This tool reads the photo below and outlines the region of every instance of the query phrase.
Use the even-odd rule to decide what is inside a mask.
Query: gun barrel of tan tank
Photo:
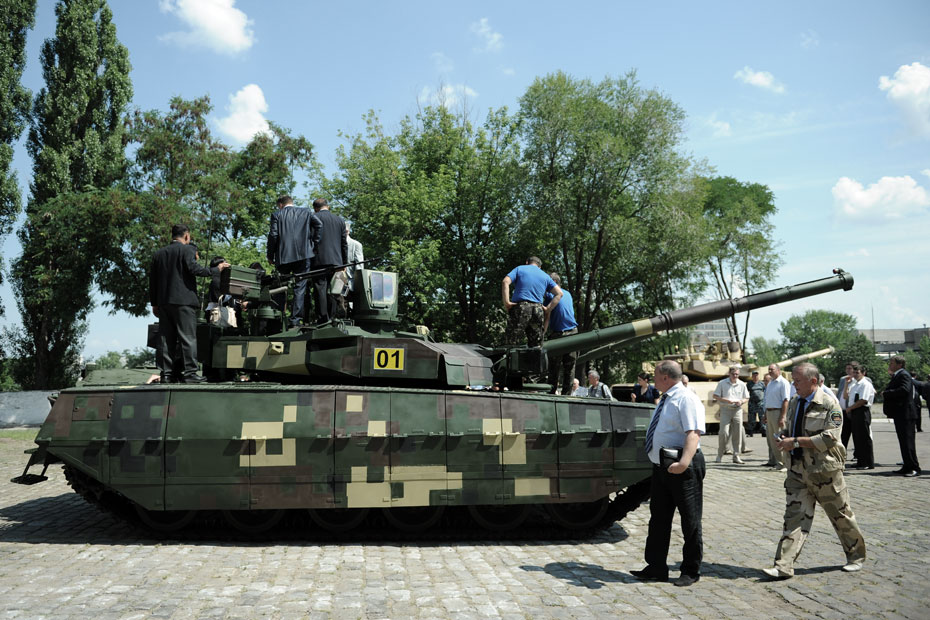
[[[800,355],[777,362],[776,363],[779,367],[783,369],[793,365],[830,354],[832,354],[836,349],[832,346],[805,354]]]

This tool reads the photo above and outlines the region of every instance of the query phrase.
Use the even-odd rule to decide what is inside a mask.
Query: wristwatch
[[[795,438],[793,443],[793,447],[796,449],[800,448],[799,440],[796,438]]]

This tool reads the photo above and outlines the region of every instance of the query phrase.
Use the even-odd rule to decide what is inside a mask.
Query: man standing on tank
[[[699,580],[703,554],[702,531],[703,481],[706,469],[704,457],[700,450],[700,437],[705,431],[705,409],[696,393],[682,385],[682,369],[676,361],[664,360],[656,366],[654,383],[663,394],[653,413],[645,440],[645,451],[653,464],[651,481],[650,516],[645,551],[646,567],[630,573],[640,581],[668,581],[668,565],[667,560],[673,519],[676,508],[679,513],[684,541],[680,577],[674,582],[676,586],[689,586]],[[665,449],[677,450],[677,459],[670,464],[664,464],[660,454]]]
[[[309,272],[315,248],[319,243],[321,231],[321,222],[308,208],[295,206],[291,197],[286,195],[278,198],[276,211],[271,215],[266,254],[269,261],[280,274],[292,274]],[[307,279],[302,279],[294,284],[294,295],[289,322],[289,327],[294,327],[306,321],[305,307],[307,292]]]
[[[541,270],[541,260],[534,255],[527,259],[526,264],[515,268],[502,279],[502,296],[504,308],[508,313],[508,322],[505,334],[506,343],[515,346],[524,334],[530,347],[539,347],[542,343],[545,320],[561,300],[563,292],[556,282],[547,274]],[[543,302],[546,291],[552,293],[552,299],[544,307]],[[510,296],[510,286],[512,282],[515,287],[512,302]]]
[[[549,276],[562,291],[562,298],[549,315],[544,326],[549,328],[550,340],[558,339],[570,335],[577,334],[577,324],[574,313],[573,299],[569,291],[561,287],[561,281],[558,273],[552,272]],[[575,363],[578,355],[578,351],[571,351],[560,355],[550,355],[548,359],[549,373],[549,382],[552,386],[551,393],[555,394],[560,382],[562,395],[570,395],[575,368]],[[546,291],[544,298],[544,304],[550,303],[555,294]]]
[[[329,283],[336,266],[348,263],[348,232],[345,221],[340,217],[332,213],[327,200],[323,198],[319,198],[313,201],[313,207],[317,217],[321,223],[321,232],[320,239],[313,262],[313,270],[327,270],[313,277],[313,283],[317,308],[317,322],[322,323],[329,321],[335,313],[335,302],[329,296]]]
[[[172,227],[172,243],[156,251],[153,257],[149,275],[150,302],[155,316],[159,318],[159,353],[157,361],[161,383],[199,383],[206,380],[199,375],[196,357],[196,324],[200,303],[196,291],[195,277],[210,277],[229,267],[229,262],[222,262],[212,269],[199,264],[196,259],[196,250],[192,244],[189,229],[186,225],[178,224]],[[176,375],[176,365],[180,365],[181,376]]]

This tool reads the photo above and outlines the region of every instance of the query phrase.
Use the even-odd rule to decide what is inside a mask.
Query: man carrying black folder
[[[689,586],[699,580],[702,557],[702,530],[703,480],[705,473],[705,461],[700,449],[700,435],[705,432],[705,409],[698,396],[682,385],[682,370],[678,363],[670,360],[662,360],[655,369],[655,385],[663,394],[652,416],[645,440],[645,449],[653,465],[651,484],[650,517],[645,552],[646,568],[630,572],[633,576],[642,581],[668,581],[668,567],[667,560],[672,523],[675,510],[679,511],[684,541],[680,577],[674,581],[676,586]]]

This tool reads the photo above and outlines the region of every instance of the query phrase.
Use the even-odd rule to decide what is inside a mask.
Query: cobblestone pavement
[[[908,479],[888,475],[900,459],[892,424],[883,418],[874,425],[878,469],[847,474],[853,508],[866,537],[868,557],[863,572],[848,574],[838,570],[844,559],[840,544],[820,508],[793,579],[775,582],[761,580],[759,568],[771,565],[780,532],[784,506],[783,475],[761,466],[767,455],[762,437],[749,438],[745,465],[715,464],[716,437],[705,437],[702,446],[708,458],[704,512],[705,562],[701,582],[690,588],[636,582],[628,571],[642,567],[648,510],[646,504],[606,532],[585,541],[521,541],[321,544],[303,541],[247,543],[217,540],[190,542],[159,540],[101,515],[67,488],[60,466],[50,468],[50,481],[29,487],[7,482],[22,470],[27,442],[0,438],[0,618],[128,619],[133,618],[588,618],[610,617],[771,618],[928,618],[926,576],[930,572],[929,475]],[[930,470],[930,432],[917,434],[919,455]],[[681,541],[675,521],[670,562],[679,562]]]

